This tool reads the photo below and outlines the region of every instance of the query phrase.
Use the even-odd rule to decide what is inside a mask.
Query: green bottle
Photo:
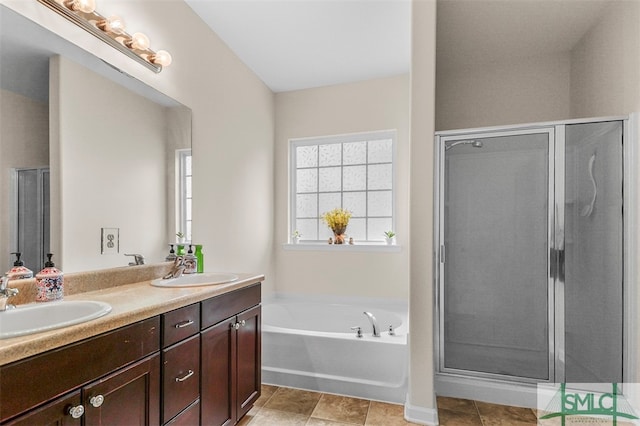
[[[197,259],[197,273],[203,273],[204,269],[203,256],[202,249],[202,245],[195,245],[195,255]]]

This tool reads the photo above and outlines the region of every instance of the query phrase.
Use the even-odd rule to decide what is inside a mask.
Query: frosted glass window
[[[343,168],[343,190],[351,191],[356,190],[367,190],[366,181],[367,173],[366,166],[348,166]]]
[[[340,144],[331,144],[327,145],[319,145],[319,166],[337,166],[341,165],[341,152],[342,150]]]
[[[322,193],[318,195],[319,200],[319,204],[318,213],[317,217],[321,217],[323,213],[327,212],[336,208],[342,206],[342,193],[338,192],[339,193]]]
[[[361,192],[348,192],[344,193],[343,198],[343,207],[351,212],[353,217],[365,217],[367,214],[367,193],[363,191]]]
[[[319,168],[319,192],[341,191],[341,171],[342,171],[340,167],[328,167],[324,168]]]
[[[297,193],[317,192],[317,181],[318,169],[301,169],[297,171]]]
[[[317,217],[317,208],[318,198],[316,194],[297,194],[296,199],[296,216],[300,218],[310,218]]]
[[[360,164],[365,164],[367,157],[367,142],[352,142],[343,144],[343,165]]]
[[[392,140],[384,140],[368,141],[368,163],[391,163],[393,154],[392,147]]]
[[[394,225],[393,210],[393,183],[395,131],[382,131],[329,137],[309,138],[290,141],[291,169],[290,175],[292,192],[290,196],[290,232],[298,231],[303,234],[302,241],[307,242],[326,243],[327,239],[333,236],[332,232],[321,219],[323,214],[336,208],[344,208],[353,213],[346,232],[356,242],[384,242],[383,231],[393,230]]]
[[[373,165],[369,166],[368,177],[368,189],[371,190],[388,189],[392,189],[392,164],[382,164],[380,165]]]
[[[317,167],[318,163],[318,145],[313,145],[311,146],[300,146],[296,147],[296,158],[297,162],[296,164],[297,168],[313,167]]]
[[[388,217],[392,216],[393,205],[392,204],[392,191],[373,191],[369,193],[368,206],[368,215],[373,217],[388,216]]]

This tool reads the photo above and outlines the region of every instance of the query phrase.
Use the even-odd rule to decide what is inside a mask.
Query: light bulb
[[[125,42],[126,46],[132,49],[145,50],[149,49],[150,44],[150,40],[145,34],[137,32],[139,33],[134,33],[129,41]]]
[[[67,0],[63,3],[66,7],[74,11],[80,11],[86,13],[91,13],[95,11],[96,4],[94,0]]]
[[[160,65],[163,67],[168,67],[172,62],[172,58],[168,51],[163,50],[159,50],[151,57],[151,62],[155,64]]]
[[[123,34],[125,31],[125,24],[122,18],[116,15],[112,15],[106,19],[101,20],[96,24],[98,28],[105,32],[109,32],[115,34]]]

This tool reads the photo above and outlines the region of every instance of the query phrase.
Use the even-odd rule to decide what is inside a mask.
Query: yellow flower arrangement
[[[327,212],[322,215],[322,219],[335,234],[340,235],[344,233],[351,217],[351,212],[347,210],[341,208],[337,208]]]

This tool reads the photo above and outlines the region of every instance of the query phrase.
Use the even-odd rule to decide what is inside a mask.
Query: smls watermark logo
[[[607,384],[605,391],[602,384],[596,384],[590,385],[584,384],[568,386],[566,383],[551,385],[538,385],[538,403],[539,425],[598,425],[604,422],[613,426],[632,425],[640,425],[638,416],[626,396],[621,392],[617,383]],[[625,388],[630,390],[629,394],[634,395],[633,387],[625,384]],[[588,391],[575,389],[598,389],[598,391]]]

